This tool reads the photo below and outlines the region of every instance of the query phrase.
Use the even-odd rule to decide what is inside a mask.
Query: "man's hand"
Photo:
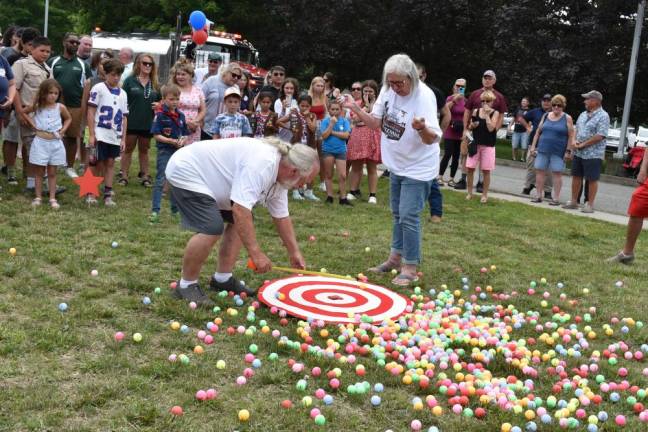
[[[257,273],[266,273],[272,269],[272,263],[268,257],[262,252],[258,252],[253,256],[251,258],[254,264],[256,274]]]
[[[303,269],[305,269],[305,261],[302,255],[299,251],[297,251],[289,256],[290,262],[292,268]]]
[[[412,120],[412,125],[411,123],[412,128],[418,131],[419,130],[426,127],[425,118],[421,117],[418,117],[414,116]]]

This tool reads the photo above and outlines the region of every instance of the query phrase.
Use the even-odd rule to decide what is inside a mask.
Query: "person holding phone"
[[[381,162],[380,145],[380,131],[371,129],[351,110],[351,118],[353,126],[347,147],[347,158],[351,167],[349,179],[349,192],[346,199],[352,200],[361,197],[360,184],[364,166],[366,163],[368,178],[369,194],[368,203],[377,204],[376,196],[378,179],[377,166]],[[355,83],[352,87],[352,94],[357,94],[359,89],[362,95],[358,103],[362,110],[367,113],[371,113],[378,93],[378,84],[373,80],[368,80],[361,83]]]
[[[450,124],[445,130],[443,135],[444,149],[444,154],[440,164],[438,182],[442,185],[444,174],[450,162],[450,180],[447,182],[448,186],[454,187],[455,183],[454,179],[459,165],[461,140],[464,129],[463,119],[466,101],[465,97],[466,81],[464,78],[460,78],[455,81],[452,90],[452,94],[446,98],[446,106],[450,113]]]

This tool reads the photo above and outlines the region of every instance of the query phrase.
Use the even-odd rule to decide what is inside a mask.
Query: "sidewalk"
[[[526,176],[526,168],[523,163],[506,160],[497,159],[496,166],[491,178],[491,190],[490,197],[568,213],[575,215],[614,223],[626,226],[628,218],[626,213],[632,193],[635,188],[633,180],[604,176],[599,183],[599,187],[594,207],[595,212],[591,214],[582,213],[578,210],[567,210],[560,207],[549,206],[546,201],[541,204],[530,203],[530,199],[535,196],[535,190],[531,192],[531,197],[521,193],[524,186],[524,180]],[[571,176],[563,174],[563,183],[560,196],[561,203],[569,201],[571,192]],[[455,190],[444,185],[441,190]]]

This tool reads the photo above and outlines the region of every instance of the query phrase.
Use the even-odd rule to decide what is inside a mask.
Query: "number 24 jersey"
[[[110,144],[116,145],[120,145],[121,139],[125,131],[123,127],[123,122],[128,113],[127,94],[120,88],[110,88],[102,81],[91,88],[88,105],[96,107],[95,119],[94,120],[96,140]]]

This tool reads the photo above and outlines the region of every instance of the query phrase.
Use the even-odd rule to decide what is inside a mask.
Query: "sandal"
[[[402,273],[398,274],[394,279],[392,279],[391,283],[402,287],[406,287],[410,285],[410,284],[418,281],[419,279],[417,275],[410,275]]]
[[[484,197],[482,196],[480,200],[481,203],[484,204],[488,202],[488,197]]]
[[[390,265],[387,261],[379,265],[368,269],[369,272],[376,273],[388,273],[394,270],[400,271],[401,266],[400,265],[394,266]]]
[[[472,194],[467,194],[465,198],[467,200],[471,200],[472,198]]]
[[[42,202],[42,198],[38,197],[39,198],[34,198],[31,203],[31,206],[34,207],[40,206]]]
[[[118,184],[122,186],[127,186],[129,182],[128,179],[122,177],[118,180]]]
[[[56,199],[50,199],[49,202],[50,205],[53,210],[57,210],[60,209],[60,205]]]
[[[539,197],[529,200],[533,203],[542,203],[543,201],[543,199]]]
[[[152,182],[150,176],[147,175],[142,181],[141,185],[148,188],[152,187]]]

